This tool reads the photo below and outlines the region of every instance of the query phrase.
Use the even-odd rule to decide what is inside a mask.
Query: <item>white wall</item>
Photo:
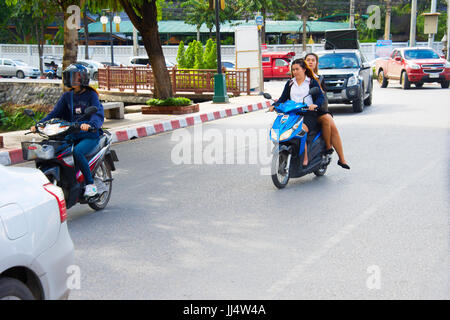
[[[33,66],[39,66],[39,61],[38,50],[37,45],[26,45],[0,44],[0,57],[21,60]],[[133,55],[133,46],[114,46],[114,62],[128,65],[129,58]],[[90,59],[102,62],[105,61],[110,61],[110,46],[89,46]],[[294,51],[299,58],[302,54],[302,45],[268,45],[268,51]],[[49,46],[44,46],[44,55],[50,55],[62,58],[63,52],[63,46],[51,45]],[[175,64],[178,46],[163,46],[163,51],[166,59]],[[375,43],[363,43],[360,48],[369,60],[375,59]],[[222,50],[222,60],[236,61],[234,46],[221,46]],[[307,45],[307,52],[323,50],[323,44],[315,44],[313,45]],[[79,46],[78,59],[84,59],[85,46]],[[435,42],[434,47],[441,55],[443,46],[441,42]],[[393,43],[393,47],[405,47],[409,44],[405,43]],[[139,49],[139,55],[146,55],[145,49],[142,45]],[[427,42],[419,42],[416,46],[427,46]]]

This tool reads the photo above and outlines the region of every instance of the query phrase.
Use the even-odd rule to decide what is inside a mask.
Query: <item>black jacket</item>
[[[277,106],[289,100],[291,100],[290,94],[291,88],[293,84],[292,79],[291,79],[286,82],[286,83],[283,91],[281,96],[278,101],[272,105]],[[325,111],[327,110],[322,110],[322,107],[325,101],[325,97],[322,91],[322,90],[319,91],[321,92],[315,96],[312,96],[314,104],[318,105],[318,110],[321,111]],[[319,87],[320,90],[320,85],[315,79],[311,78],[310,85],[310,89],[315,87]]]

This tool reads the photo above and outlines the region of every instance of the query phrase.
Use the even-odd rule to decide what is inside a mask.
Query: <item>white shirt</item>
[[[312,98],[309,94],[310,86],[311,79],[307,76],[306,77],[302,84],[299,86],[295,78],[292,79],[293,83],[291,87],[290,95],[291,99],[297,103],[299,103],[303,102],[304,97],[305,98],[304,103],[308,106],[314,103]]]

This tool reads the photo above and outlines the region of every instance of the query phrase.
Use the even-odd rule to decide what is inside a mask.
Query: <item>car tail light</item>
[[[46,191],[53,195],[56,199],[58,203],[60,214],[61,223],[63,223],[67,218],[67,210],[63,191],[58,187],[50,183],[48,183],[43,186]]]

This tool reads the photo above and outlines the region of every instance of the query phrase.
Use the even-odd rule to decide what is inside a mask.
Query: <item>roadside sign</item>
[[[256,24],[256,25],[261,26],[263,25],[263,17],[261,16],[256,16],[255,20]]]

